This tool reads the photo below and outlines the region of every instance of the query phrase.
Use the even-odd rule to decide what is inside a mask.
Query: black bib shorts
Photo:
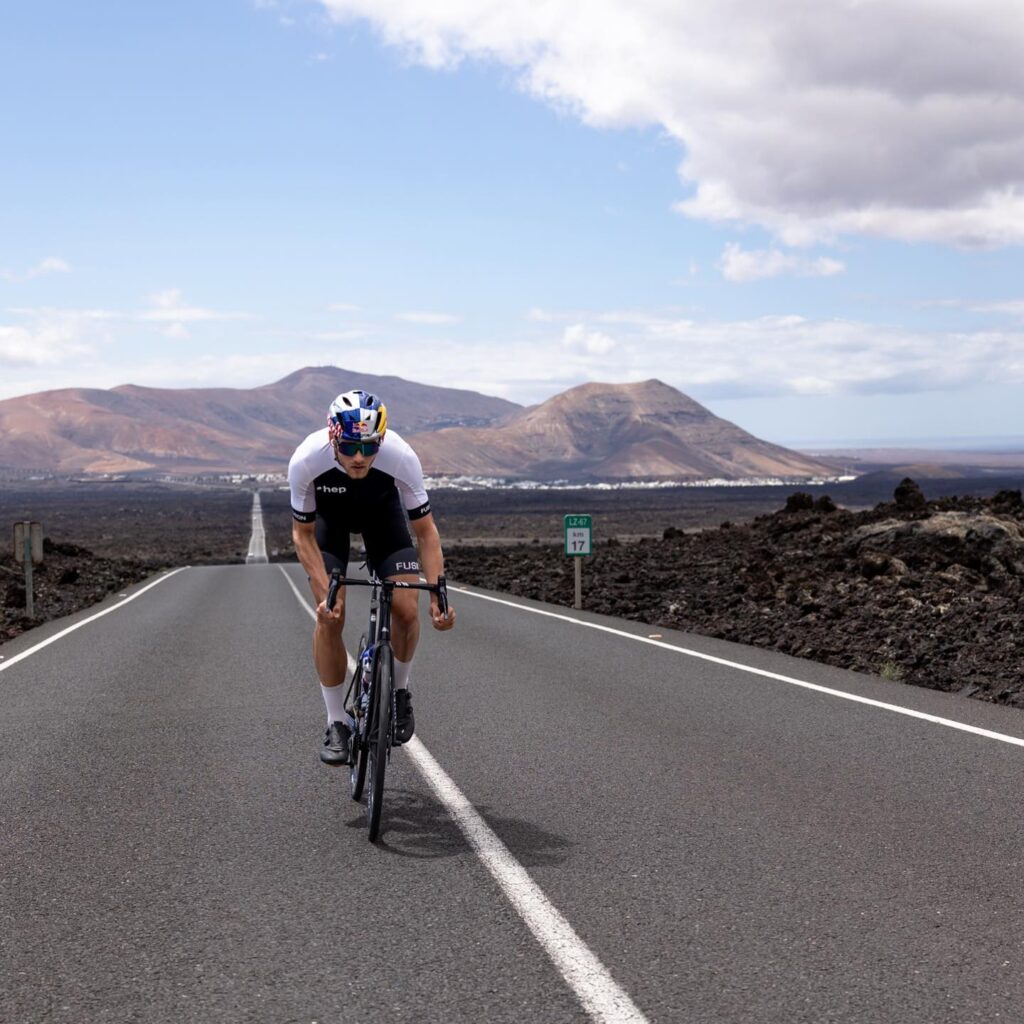
[[[368,565],[381,579],[399,575],[418,575],[420,571],[418,553],[413,543],[397,489],[392,489],[392,493],[382,495],[368,507],[361,508],[357,517],[355,508],[332,510],[328,519],[317,510],[315,530],[316,540],[322,552],[326,572],[338,569],[345,575],[350,557],[352,533],[361,534],[365,545]]]

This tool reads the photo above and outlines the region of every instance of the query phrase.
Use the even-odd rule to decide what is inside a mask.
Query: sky
[[[486,0],[35,0],[0,12],[0,399],[67,386],[255,387],[318,363],[484,392],[529,405],[582,382],[663,379],[756,435],[791,446],[972,443],[983,448],[1024,442],[1024,5],[1012,0]]]

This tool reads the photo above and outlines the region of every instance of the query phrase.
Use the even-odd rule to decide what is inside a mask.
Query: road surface
[[[347,773],[319,763],[324,711],[311,666],[308,594],[300,566],[252,565],[187,568],[72,617],[41,627],[0,648],[0,1021],[479,1021],[920,1022],[1015,1021],[1024,1018],[1024,908],[1020,894],[1024,718],[1016,712],[733,645],[649,627],[475,591],[452,592],[459,623],[449,635],[426,629],[412,680],[420,745],[396,752],[387,780],[382,844],[367,843],[364,811],[347,796]],[[367,598],[351,594],[348,640],[355,641]]]

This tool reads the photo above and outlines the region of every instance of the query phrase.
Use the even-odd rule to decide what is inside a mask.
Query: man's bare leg
[[[340,620],[323,621],[318,617],[313,636],[313,653],[315,665],[321,684],[326,687],[335,687],[344,682],[347,674],[347,654],[344,646],[342,634],[344,622],[344,608]]]
[[[392,643],[395,659],[407,665],[412,661],[419,640],[420,630],[418,607],[419,590],[394,590],[392,608]],[[398,575],[389,578],[399,582],[419,582],[418,575]],[[402,688],[401,684],[396,684],[398,688]]]
[[[409,686],[411,663],[419,640],[418,590],[395,590],[392,607],[394,667],[394,684],[396,692],[396,739],[401,743],[412,737],[415,726]],[[407,582],[419,582],[416,575],[392,577],[397,580]]]
[[[327,729],[323,747],[320,754],[321,760],[330,765],[340,765],[349,763],[349,727],[346,722],[347,714],[344,706],[345,688],[341,685],[345,680],[347,669],[347,657],[342,638],[344,618],[344,603],[340,596],[335,610],[336,614],[327,613],[321,605],[317,610],[317,620],[313,637],[313,655],[327,712]]]

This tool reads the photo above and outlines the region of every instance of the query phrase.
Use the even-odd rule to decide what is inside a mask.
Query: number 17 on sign
[[[574,558],[575,592],[575,608],[580,609],[582,605],[581,557],[590,555],[592,551],[592,519],[590,515],[565,515],[564,521],[565,554]]]

